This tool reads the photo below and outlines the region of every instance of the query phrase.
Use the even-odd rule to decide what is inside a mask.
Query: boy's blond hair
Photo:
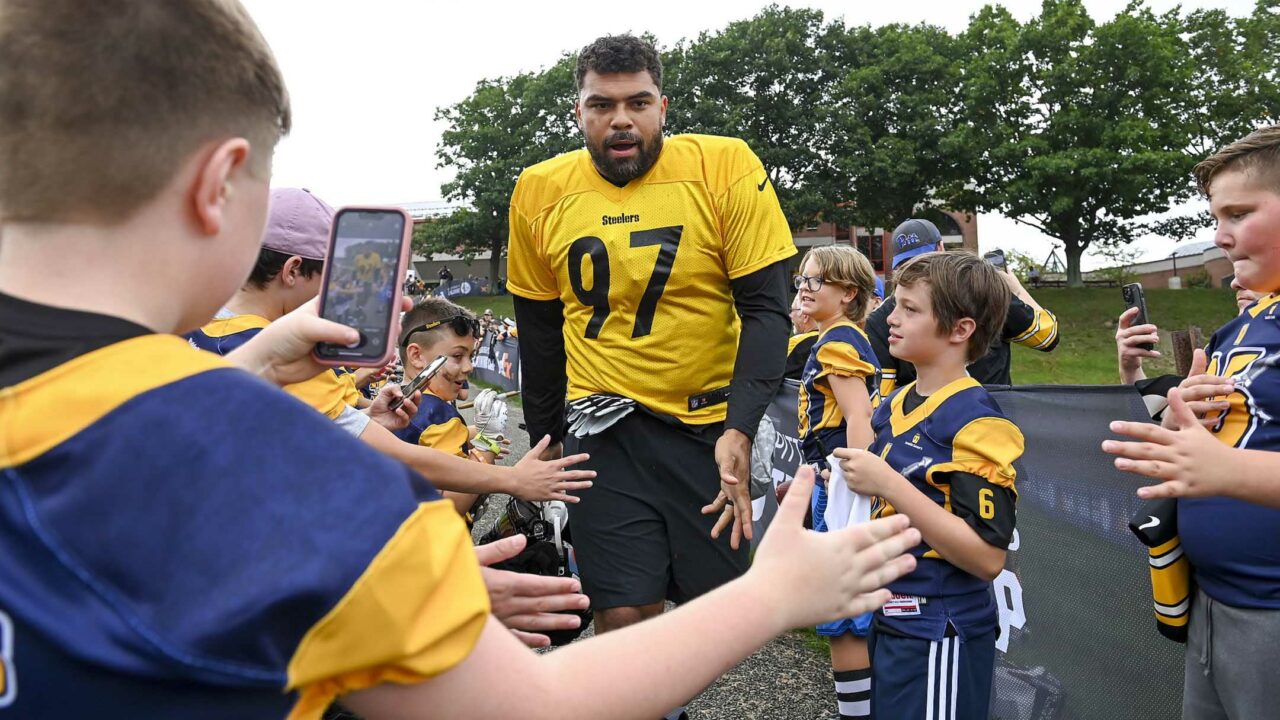
[[[1243,138],[1229,144],[1196,165],[1193,171],[1201,192],[1208,198],[1213,179],[1221,173],[1230,170],[1240,170],[1245,172],[1254,184],[1280,194],[1280,125],[1273,125],[1256,130]]]
[[[837,284],[857,290],[856,296],[846,308],[845,315],[854,322],[860,322],[865,318],[870,300],[875,291],[875,272],[869,260],[857,250],[849,246],[837,245],[812,247],[804,257],[800,265],[802,270],[811,259],[817,265],[825,283]]]
[[[124,220],[159,193],[193,152],[210,140],[243,137],[251,142],[250,170],[255,176],[267,177],[274,145],[291,127],[290,107],[284,82],[271,51],[246,11],[234,0],[171,0],[140,2],[125,0],[5,0],[0,6],[0,221],[90,221],[112,223]]]
[[[1011,291],[996,268],[968,251],[925,253],[909,259],[895,271],[895,286],[911,288],[922,281],[930,286],[931,307],[939,333],[949,333],[962,318],[972,318],[976,328],[968,341],[965,361],[972,363],[986,354],[1001,335],[1011,301]]]

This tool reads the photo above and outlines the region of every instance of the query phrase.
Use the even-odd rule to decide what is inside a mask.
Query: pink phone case
[[[380,367],[386,365],[394,356],[399,334],[404,280],[410,256],[413,221],[403,208],[384,206],[343,206],[336,211],[330,234],[327,258],[333,258],[337,236],[339,216],[344,212],[385,212],[396,213],[403,217],[403,231],[393,286],[392,309],[387,330],[387,345],[384,353],[378,358],[355,358],[351,357],[325,358],[314,349],[311,356],[322,365],[337,367]],[[325,311],[325,300],[328,295],[329,284],[335,263],[327,260],[323,274],[320,293],[319,313],[323,318]]]

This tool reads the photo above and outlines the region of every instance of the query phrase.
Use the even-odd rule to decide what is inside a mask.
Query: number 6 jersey
[[[681,134],[667,139],[656,163],[645,175],[620,188],[601,177],[584,148],[525,169],[517,183],[510,208],[508,287],[513,294],[533,300],[561,300],[564,304],[564,333],[569,401],[599,392],[630,397],[652,410],[696,425],[724,420],[740,328],[728,282],[795,254],[791,233],[762,164],[741,139]]]

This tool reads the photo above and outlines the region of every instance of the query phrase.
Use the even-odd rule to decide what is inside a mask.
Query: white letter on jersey
[[[996,647],[1002,652],[1008,652],[1010,633],[1010,627],[1024,628],[1026,620],[1023,604],[1023,594],[1018,577],[1005,568],[993,582],[999,614],[999,634],[996,641]]]

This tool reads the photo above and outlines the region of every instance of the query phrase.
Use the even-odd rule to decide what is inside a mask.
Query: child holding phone
[[[857,324],[862,320],[875,289],[875,275],[871,264],[861,253],[845,245],[813,248],[806,254],[796,281],[798,309],[817,326],[817,336],[804,367],[799,394],[799,430],[806,462],[820,470],[827,469],[827,456],[838,447],[866,448],[872,441],[870,421],[879,386],[879,366],[866,335]],[[871,672],[866,638],[871,626],[871,613],[817,625],[818,635],[828,638],[840,718],[864,718],[870,715]],[[829,490],[820,484],[815,487],[812,502],[813,527],[818,533],[841,528],[848,518],[832,519],[830,526],[824,517]]]
[[[393,433],[402,440],[490,464],[496,461],[498,448],[494,440],[483,434],[478,434],[474,446],[471,432],[455,405],[473,369],[472,360],[479,334],[479,325],[471,312],[443,298],[428,296],[404,315],[400,344],[401,356],[408,374],[417,375],[438,356],[446,357],[445,363],[424,387],[417,411],[407,427]],[[445,492],[445,496],[452,500],[470,524],[470,512],[479,498],[478,494]]]

